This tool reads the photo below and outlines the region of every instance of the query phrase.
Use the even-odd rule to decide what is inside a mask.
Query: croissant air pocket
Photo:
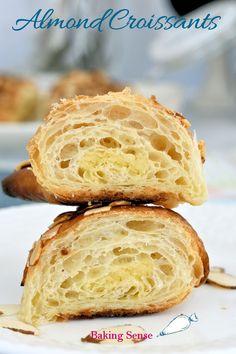
[[[196,139],[189,130],[189,123],[183,116],[160,105],[154,98],[148,99],[132,94],[128,88],[121,92],[93,97],[79,96],[73,99],[67,99],[55,106],[49,114],[46,121],[37,132],[28,145],[28,149],[33,170],[39,184],[55,196],[59,201],[69,204],[77,204],[91,200],[99,201],[124,199],[129,200],[148,200],[171,208],[182,202],[188,202],[194,205],[202,204],[208,195],[202,169],[201,152]]]

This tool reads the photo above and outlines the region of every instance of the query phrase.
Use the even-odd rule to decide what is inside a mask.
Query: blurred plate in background
[[[33,135],[40,124],[40,121],[34,121],[36,122],[18,123],[1,123],[0,126],[0,170],[10,170],[16,166],[20,161],[28,158],[27,155],[26,146],[29,140]]]

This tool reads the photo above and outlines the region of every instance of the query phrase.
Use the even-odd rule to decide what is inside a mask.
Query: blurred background
[[[48,111],[51,104],[63,97],[70,97],[76,94],[91,94],[104,93],[111,90],[119,90],[128,85],[135,91],[148,96],[155,94],[160,102],[184,114],[190,121],[199,138],[206,140],[207,156],[205,167],[211,199],[216,200],[236,201],[236,19],[236,2],[232,0],[195,0],[190,3],[173,0],[102,0],[42,0],[38,1],[22,0],[9,0],[1,4],[0,43],[0,179],[9,174],[20,161],[27,159],[26,144]],[[222,17],[217,29],[211,31],[205,30],[179,30],[162,31],[127,29],[116,31],[107,30],[102,33],[91,30],[61,30],[54,28],[47,30],[35,30],[31,26],[22,31],[16,32],[11,29],[17,18],[30,18],[40,7],[45,11],[49,8],[54,8],[57,16],[63,18],[77,17],[94,18],[102,14],[109,8],[119,9],[128,8],[135,17],[149,17],[153,14],[170,16],[175,15],[197,18],[204,18],[208,13]],[[0,191],[0,207],[26,203],[6,196]]]

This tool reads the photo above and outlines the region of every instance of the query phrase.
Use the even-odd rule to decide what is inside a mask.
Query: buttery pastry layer
[[[79,215],[74,212],[63,214],[55,219],[54,223],[49,229],[35,244],[29,255],[24,274],[24,290],[20,312],[20,319],[29,323],[38,324],[48,321],[77,318],[84,316],[130,315],[162,311],[180,302],[191,292],[192,288],[198,286],[205,281],[208,273],[208,256],[200,239],[190,225],[179,215],[172,211],[157,207],[133,206],[110,206],[103,208],[91,210]]]
[[[129,89],[123,91],[95,97],[79,96],[73,99],[64,100],[53,108],[47,117],[45,122],[28,144],[28,149],[33,172],[39,184],[49,192],[54,194],[56,199],[67,204],[77,204],[91,200],[100,201],[105,199],[114,200],[124,199],[131,200],[151,200],[167,207],[173,207],[182,202],[188,202],[194,205],[202,204],[207,198],[207,190],[202,168],[202,162],[204,158],[203,143],[199,144],[189,131],[189,123],[183,116],[162,106],[153,97],[149,99],[132,94]]]

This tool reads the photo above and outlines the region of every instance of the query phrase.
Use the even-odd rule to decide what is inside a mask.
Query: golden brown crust
[[[28,335],[34,335],[36,334],[32,331],[28,331],[21,329],[10,327],[2,327],[10,330],[11,330],[15,332],[16,332]]]
[[[2,185],[3,191],[9,196],[23,199],[28,200],[40,202],[46,202],[56,204],[60,204],[52,194],[48,192],[38,184],[31,167],[25,167],[17,171],[15,171],[4,179],[3,178]]]
[[[92,200],[94,204],[95,203],[100,203],[106,204],[115,201],[120,200],[124,200],[136,203],[143,203],[141,204],[149,203],[153,203],[157,205],[161,205],[167,208],[172,208],[176,207],[179,203],[179,199],[177,194],[172,193],[158,192],[154,189],[149,187],[145,187],[141,191],[137,189],[135,192],[130,192],[126,191],[122,192],[113,192],[105,189],[100,191],[96,193],[92,192],[86,192],[82,191],[73,193],[73,199],[69,196],[56,195],[56,199],[61,203],[67,205],[79,205],[87,202]]]
[[[199,286],[206,281],[209,271],[209,259],[207,253],[201,240],[194,229],[191,226],[182,216],[175,212],[171,210],[160,207],[140,206],[119,206],[111,207],[109,211],[96,212],[96,213],[88,215],[80,214],[78,215],[76,211],[74,212],[63,213],[62,215],[57,217],[54,222],[46,232],[41,236],[40,240],[35,243],[33,248],[30,252],[24,272],[22,283],[23,286],[30,271],[36,265],[48,243],[53,241],[53,239],[57,237],[70,228],[73,227],[74,224],[79,222],[86,218],[90,218],[91,220],[94,218],[102,217],[106,215],[111,215],[117,213],[127,215],[127,213],[131,213],[135,212],[135,214],[139,213],[145,215],[149,215],[155,217],[162,216],[168,219],[174,219],[176,223],[180,225],[191,235],[193,248],[197,249],[203,264],[204,274],[195,287]],[[37,261],[33,265],[30,265],[31,261],[31,256],[33,252],[36,247],[40,250]]]
[[[185,294],[185,295],[171,302],[168,302],[168,304],[164,304],[161,306],[156,306],[155,304],[147,306],[141,307],[137,309],[115,309],[113,310],[109,309],[109,310],[105,309],[100,311],[95,311],[91,309],[83,310],[76,314],[60,314],[56,317],[55,321],[63,321],[79,319],[83,318],[112,317],[122,317],[126,316],[128,317],[132,316],[136,316],[156,313],[164,311],[181,302],[189,295],[189,293]]]

